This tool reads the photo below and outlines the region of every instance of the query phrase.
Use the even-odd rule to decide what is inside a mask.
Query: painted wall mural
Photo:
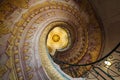
[[[104,36],[102,26],[100,26],[99,22],[88,0],[80,0],[82,1],[74,0],[2,0],[0,4],[0,80],[50,80],[48,79],[55,80],[66,80],[77,79],[82,80],[86,79],[82,76],[87,73],[86,72],[90,70],[92,66],[83,67],[73,66],[72,67],[66,64],[59,63],[61,62],[73,64],[84,64],[93,62],[97,60],[100,56],[100,54],[102,50]]]

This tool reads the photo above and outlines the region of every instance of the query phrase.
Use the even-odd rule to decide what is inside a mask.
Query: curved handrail
[[[116,47],[105,56],[98,60],[97,61],[86,64],[71,64],[67,62],[62,62],[64,61],[59,60],[56,58],[52,57],[53,59],[62,64],[66,64],[72,66],[85,66],[92,65],[99,62],[103,60],[109,56],[115,51],[116,51],[116,49],[120,46],[120,42],[119,42]]]

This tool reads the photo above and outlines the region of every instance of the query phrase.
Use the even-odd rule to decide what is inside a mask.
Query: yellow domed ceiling
[[[55,51],[58,50],[63,49],[67,47],[70,41],[69,42],[68,32],[64,29],[60,27],[56,27],[54,28],[49,32],[47,40],[47,46],[52,56],[53,54],[54,56]]]

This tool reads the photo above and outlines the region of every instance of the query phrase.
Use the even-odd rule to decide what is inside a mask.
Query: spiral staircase
[[[119,0],[103,0],[97,1],[99,0],[0,0],[0,80],[120,80],[120,42],[119,11]]]

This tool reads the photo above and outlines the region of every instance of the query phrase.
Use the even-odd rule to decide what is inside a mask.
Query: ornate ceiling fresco
[[[0,59],[0,80],[50,80],[48,79],[55,80],[62,80],[81,79],[85,80],[84,79],[83,75],[93,67],[91,66],[84,67],[82,66],[73,66],[67,65],[70,64],[88,64],[96,61],[100,56],[103,49],[104,41],[104,30],[96,16],[96,15],[88,0],[33,0],[3,0],[0,4]]]

